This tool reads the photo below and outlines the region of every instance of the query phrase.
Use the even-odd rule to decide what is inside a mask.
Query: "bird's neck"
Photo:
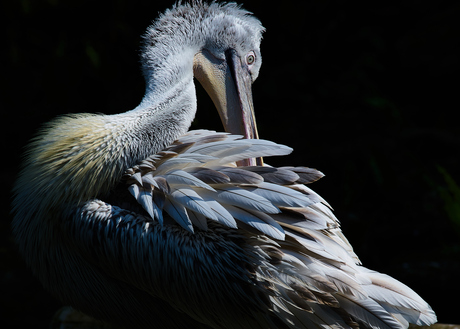
[[[15,190],[20,192],[16,208],[19,209],[31,199],[36,200],[35,204],[24,206],[24,209],[34,209],[35,214],[46,214],[50,210],[79,204],[88,200],[106,195],[120,180],[125,170],[168,145],[188,130],[196,111],[196,99],[193,78],[179,81],[168,95],[159,99],[147,94],[139,106],[132,111],[115,115],[103,115],[87,114],[61,117],[48,125],[31,145],[29,155]],[[34,181],[34,189],[26,188]],[[53,182],[53,189],[49,190],[49,182]],[[30,193],[34,194],[36,198],[30,198]]]
[[[196,112],[196,94],[193,79],[193,50],[174,51],[158,48],[148,52],[149,60],[144,59],[144,72],[147,82],[145,95],[139,106],[130,111],[115,115],[89,115],[65,116],[49,124],[31,145],[28,159],[16,187],[16,191],[21,191],[16,208],[20,209],[30,199],[30,193],[35,193],[37,202],[24,208],[34,208],[36,213],[46,214],[50,209],[55,209],[67,205],[77,205],[90,199],[100,197],[110,192],[121,178],[125,170],[170,144],[189,129]],[[54,191],[49,191],[49,182],[54,182]],[[36,189],[26,188],[33,181]]]
[[[135,162],[142,160],[146,157],[159,151],[170,144],[188,130],[195,116],[196,110],[196,94],[192,76],[176,83],[166,95],[156,96],[158,90],[152,90],[147,92],[139,106],[133,110],[125,113],[114,116],[114,120],[119,121],[119,120],[128,122],[129,128],[118,130],[119,137],[128,148],[126,148],[127,156]]]
[[[193,75],[193,61],[196,50],[185,46],[171,49],[172,45],[158,45],[154,49],[146,50],[143,59],[143,71],[146,82],[145,94],[139,106],[133,110],[120,115],[127,118],[135,123],[134,131],[141,132],[140,136],[144,137],[143,144],[152,146],[151,151],[157,152],[163,147],[168,145],[188,130],[195,116],[196,110],[196,94]]]
[[[145,50],[142,59],[143,71],[146,82],[146,86],[145,95],[141,106],[154,103],[162,102],[175,97],[189,86],[193,86],[193,64],[194,56],[198,51],[198,49],[184,46],[181,47],[168,45],[162,45],[154,48]]]

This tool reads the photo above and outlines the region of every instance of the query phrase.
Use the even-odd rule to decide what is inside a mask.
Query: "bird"
[[[237,4],[196,1],[177,3],[163,13],[146,29],[141,48],[141,62],[146,84],[144,97],[136,108],[120,114],[74,114],[60,116],[44,126],[28,146],[14,190],[12,231],[20,253],[45,288],[62,303],[116,328],[407,328],[409,324],[429,325],[437,321],[434,311],[416,292],[397,280],[364,267],[343,233],[330,205],[308,186],[323,176],[320,171],[307,167],[273,167],[265,163],[264,157],[288,155],[292,151],[290,147],[258,138],[251,88],[258,75],[261,65],[260,43],[265,29],[254,15]],[[189,130],[197,109],[196,80],[205,88],[219,113],[225,132],[209,130]]]

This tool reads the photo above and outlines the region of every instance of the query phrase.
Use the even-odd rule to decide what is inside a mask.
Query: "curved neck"
[[[153,46],[148,46],[144,47],[141,58],[143,72],[146,83],[145,95],[142,104],[146,102],[162,102],[169,98],[173,97],[184,85],[188,85],[193,82],[193,62],[195,54],[199,51],[200,47],[193,47],[177,42],[171,41],[163,44],[158,43]]]
[[[196,109],[196,95],[193,79],[193,68],[191,64],[189,72],[174,80],[172,75],[165,94],[158,93],[162,88],[151,88],[137,108],[127,112],[113,115],[85,114],[59,117],[47,126],[31,145],[30,152],[26,164],[16,185],[15,211],[26,219],[32,214],[37,217],[44,216],[51,210],[57,211],[69,205],[75,205],[93,198],[108,194],[121,178],[125,170],[161,150],[187,131],[195,115]],[[26,188],[33,180],[35,189]],[[53,182],[52,194],[49,188],[49,182]],[[26,203],[32,199],[36,202],[31,205]]]
[[[123,120],[131,122],[130,129],[124,129],[127,138],[135,137],[138,142],[127,156],[133,158],[145,157],[157,152],[162,148],[170,144],[188,130],[195,116],[196,110],[196,94],[193,76],[193,61],[196,50],[184,45],[180,46],[168,44],[157,45],[154,47],[145,47],[142,56],[143,71],[146,82],[145,94],[141,102],[135,109],[118,115]],[[143,150],[139,150],[138,146],[144,144]]]
[[[133,161],[137,162],[159,151],[172,143],[179,137],[187,132],[195,116],[196,110],[196,93],[192,74],[188,80],[176,82],[176,85],[160,97],[156,96],[158,89],[151,90],[151,92],[146,94],[139,106],[128,112],[116,115],[114,122],[125,122],[128,126],[120,127],[120,133],[124,136],[118,141],[124,144],[125,157]]]

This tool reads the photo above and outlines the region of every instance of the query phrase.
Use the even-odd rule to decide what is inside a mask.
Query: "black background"
[[[391,275],[409,285],[433,306],[441,323],[460,323],[456,299],[460,293],[460,141],[458,103],[459,92],[460,4],[452,1],[400,1],[396,6],[383,1],[369,3],[337,1],[283,1],[275,2],[247,0],[243,7],[255,13],[267,29],[262,46],[263,65],[253,90],[260,137],[294,147],[293,155],[266,160],[273,165],[303,165],[317,168],[326,174],[325,178],[311,186],[333,206],[346,234],[365,266]],[[60,114],[74,112],[120,113],[134,108],[142,99],[144,84],[139,67],[139,37],[158,13],[171,5],[171,1],[105,1],[19,0],[1,2],[2,49],[0,99],[1,113],[2,173],[0,239],[1,292],[0,297],[0,327],[5,328],[47,328],[51,317],[61,305],[43,290],[27,269],[18,255],[10,235],[10,192],[21,161],[22,148],[43,123]],[[198,84],[198,114],[192,128],[222,129],[216,112],[207,96]]]

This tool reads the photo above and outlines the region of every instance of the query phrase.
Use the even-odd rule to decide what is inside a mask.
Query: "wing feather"
[[[229,155],[218,160],[212,161],[209,163],[214,164],[221,164],[230,163],[250,158],[276,156],[286,155],[292,153],[292,148],[279,144],[264,140],[250,140],[251,144],[247,149],[242,152],[231,155]],[[248,139],[243,141],[249,141]]]
[[[278,185],[270,183],[261,183],[256,186],[248,186],[242,187],[246,190],[263,197],[271,202],[276,206],[289,207],[307,207],[313,203],[306,195],[299,192],[288,187]]]
[[[185,206],[177,202],[173,199],[169,198],[166,198],[164,206],[164,210],[180,225],[189,232],[194,233],[193,225],[188,216]]]
[[[167,179],[168,184],[176,184],[186,186],[195,186],[199,187],[213,191],[215,191],[212,187],[205,183],[201,180],[190,174],[182,170],[174,170],[169,172],[165,175],[166,181]]]
[[[247,170],[258,174],[263,177],[265,182],[277,184],[282,185],[288,185],[297,182],[300,178],[298,174],[290,170],[285,169],[281,168],[276,168],[268,166],[260,167],[262,166],[249,166],[247,167],[241,167]]]
[[[169,159],[162,164],[158,166],[156,171],[156,175],[162,175],[167,173],[175,169],[183,169],[189,166],[193,165],[197,165],[201,164],[201,162],[197,160],[190,158],[179,157],[176,157]]]
[[[234,218],[225,207],[215,200],[214,200],[213,196],[208,195],[206,196],[202,194],[202,196],[214,213],[217,221],[226,226],[232,228],[237,228],[237,226],[236,222]]]
[[[190,210],[187,210],[187,211],[189,218],[193,224],[202,230],[207,231],[208,228],[207,223],[207,218],[203,215],[200,213],[195,212]]]
[[[277,207],[273,205],[270,201],[263,197],[251,192],[241,188],[235,186],[221,185],[214,185],[214,187],[217,192],[216,196],[216,200],[220,201],[224,203],[240,207],[263,212],[270,214],[280,213],[280,211]]]
[[[263,182],[264,180],[261,176],[256,173],[249,171],[243,169],[245,168],[233,167],[224,167],[217,171],[224,174],[229,178],[231,183],[236,184],[234,183],[243,184],[259,184]]]
[[[266,220],[266,215],[260,212],[248,211],[235,206],[227,205],[225,207],[228,212],[235,218],[242,222],[247,224],[252,227],[265,234],[276,239],[283,240],[285,235],[283,229],[275,221],[268,223]]]
[[[232,141],[234,140],[225,141],[213,142],[202,144],[196,145],[190,148],[189,153],[197,153],[205,155],[212,156],[218,158],[223,158],[243,153],[247,150],[251,148],[250,142],[244,142],[241,140]]]
[[[153,201],[152,194],[152,190],[141,189],[140,193],[139,194],[138,201],[141,205],[148,213],[152,219],[156,219],[158,220],[161,215],[159,214],[161,211]]]
[[[226,175],[223,173],[209,168],[199,167],[197,168],[186,168],[187,172],[191,174],[205,183],[210,184],[223,184],[230,183],[230,178]]]
[[[208,218],[214,220],[218,220],[213,210],[209,207],[207,202],[202,199],[193,189],[182,186],[178,188],[173,188],[171,194],[167,197],[170,199],[172,198],[174,201],[193,211],[203,215]]]
[[[398,321],[381,306],[376,302],[371,299],[363,299],[357,300],[341,294],[337,296],[341,306],[352,316],[352,318],[360,322],[366,323],[367,326],[378,329],[384,328],[389,329],[405,329],[399,321]]]
[[[395,314],[401,314],[412,323],[422,326],[431,324],[436,317],[435,313],[429,305],[417,294],[410,288],[402,283],[387,275],[364,268],[363,269],[366,273],[366,275],[373,283],[364,287],[371,298],[379,302],[384,308],[392,309]]]
[[[299,178],[296,182],[296,183],[301,184],[307,184],[312,183],[318,180],[323,177],[325,177],[323,173],[313,168],[303,167],[293,167],[288,166],[284,167],[281,167],[277,169],[286,169],[291,171],[295,173],[299,176]]]

